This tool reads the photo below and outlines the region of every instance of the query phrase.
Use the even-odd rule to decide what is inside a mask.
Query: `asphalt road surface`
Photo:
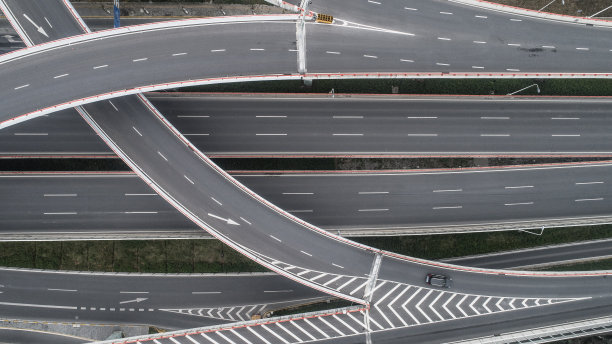
[[[428,228],[432,230],[452,232],[454,227],[461,225],[495,226],[506,223],[553,219],[585,219],[609,216],[612,196],[607,185],[612,184],[609,162],[579,165],[561,165],[455,170],[391,172],[368,173],[262,174],[242,173],[234,174],[239,181],[272,203],[306,221],[330,230],[353,230],[357,233],[401,229]],[[195,227],[137,177],[131,174],[29,175],[6,174],[0,177],[0,188],[3,194],[13,196],[0,199],[0,226],[3,234],[44,234],[78,232],[95,234],[123,232],[128,237],[135,232],[163,235],[174,232],[197,231]]]
[[[586,156],[612,155],[612,122],[607,115],[610,98],[533,98],[410,96],[366,96],[352,95],[340,98],[294,95],[273,96],[245,94],[234,96],[151,93],[146,95],[167,119],[195,145],[210,156],[432,156],[440,155],[447,156],[507,155],[514,156]],[[18,124],[0,131],[0,155],[108,155],[113,154],[73,110],[65,110],[55,114]]]

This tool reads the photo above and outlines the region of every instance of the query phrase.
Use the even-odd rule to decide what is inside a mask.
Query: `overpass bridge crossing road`
[[[98,34],[90,34],[67,40],[49,43],[7,55],[0,62],[0,76],[17,84],[9,92],[21,91],[16,98],[35,100],[29,103],[8,99],[2,113],[2,127],[39,115],[71,106],[84,105],[76,110],[119,156],[162,197],[195,223],[240,252],[272,270],[308,286],[365,305],[359,309],[318,318],[329,329],[323,330],[311,325],[323,337],[309,340],[332,338],[328,332],[344,338],[350,329],[355,336],[364,333],[370,338],[375,326],[381,331],[439,320],[453,319],[458,321],[478,314],[498,312],[513,320],[526,315],[523,308],[541,309],[547,307],[563,312],[568,302],[573,310],[593,307],[595,297],[599,305],[608,298],[610,285],[605,272],[582,274],[555,274],[477,270],[405,257],[367,247],[330,234],[283,211],[258,196],[221,170],[187,140],[142,96],[96,102],[100,93],[110,98],[142,91],[144,85],[160,85],[196,77],[194,85],[227,72],[253,74],[259,67],[267,73],[282,70],[281,58],[256,58],[247,65],[239,64],[242,54],[214,60],[214,53],[225,52],[225,48],[194,52],[184,51],[185,47],[210,47],[219,44],[219,38],[244,47],[255,41],[263,44],[248,50],[255,53],[270,49],[276,57],[296,52],[289,37],[294,34],[295,23],[288,17],[276,17],[277,21],[243,23],[235,25],[221,25],[221,36],[200,29],[211,22],[194,21],[162,25],[152,32],[152,26],[108,31],[93,39]],[[241,334],[238,327],[216,332],[216,340],[200,334],[202,340],[250,343],[252,337],[264,342],[303,342],[309,331],[298,335],[284,328],[282,322],[267,321],[246,327]],[[424,274],[433,269],[453,276],[456,285],[452,293],[421,287]],[[354,312],[363,312],[363,330],[347,324]],[[121,57],[101,53],[107,43],[122,52]],[[202,71],[198,64],[204,55],[216,71]],[[167,334],[168,342],[177,343],[180,337],[195,343],[193,337]],[[406,314],[390,319],[390,313],[400,312],[394,301],[401,302]],[[158,68],[155,74],[146,73],[162,64],[176,66],[170,69]],[[303,319],[304,323],[292,322],[298,331],[310,321]],[[442,300],[441,308],[448,312],[443,316],[434,307]],[[37,69],[36,81],[27,72]],[[267,325],[275,326],[287,333],[271,330]],[[423,295],[419,302],[411,304],[416,295]],[[291,72],[294,61],[283,65]],[[469,308],[462,308],[462,300],[469,302]],[[139,341],[160,342],[150,337]],[[110,66],[107,73],[95,73]],[[177,64],[175,58],[188,57]],[[402,337],[397,330],[390,335]],[[166,37],[166,45],[157,44]],[[426,304],[432,313],[422,310]],[[258,38],[251,33],[259,29]],[[130,53],[138,50],[139,58]],[[150,113],[148,117],[134,114]]]

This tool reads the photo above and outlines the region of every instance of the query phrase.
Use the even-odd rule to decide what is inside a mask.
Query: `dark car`
[[[431,274],[431,273],[426,275],[425,282],[430,285],[437,287],[446,288],[450,288],[451,283],[451,279],[447,276],[438,274]]]

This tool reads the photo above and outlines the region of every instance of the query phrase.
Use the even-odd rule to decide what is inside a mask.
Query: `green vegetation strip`
[[[188,273],[258,272],[267,270],[244,257],[227,246],[216,240],[154,240],[149,241],[86,241],[64,242],[0,242],[0,266],[47,269],[68,270],[129,272]],[[359,242],[386,250],[417,257],[435,259],[477,254],[545,245],[612,237],[612,225],[600,226],[548,229],[542,237],[519,232],[475,233],[471,234],[364,238],[355,238]]]

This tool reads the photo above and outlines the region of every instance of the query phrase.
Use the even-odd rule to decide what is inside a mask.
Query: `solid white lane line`
[[[510,119],[510,117],[502,116],[484,116],[479,118],[486,120],[506,120]]]
[[[576,182],[575,185],[585,185],[600,184],[604,184],[604,182],[602,181],[598,181],[594,182]]]
[[[286,195],[314,195],[314,193],[304,192],[303,193],[297,192],[284,192],[281,194]]]
[[[409,119],[438,119],[438,117],[436,116],[410,116],[405,118]]]
[[[256,118],[287,118],[287,116],[285,115],[256,115]]]
[[[423,133],[425,134],[407,134],[407,136],[412,137],[435,137],[439,135],[437,134],[429,134]]]
[[[508,137],[511,135],[509,134],[480,134],[481,137]]]
[[[148,58],[144,57],[146,58],[141,58],[131,60],[134,62],[139,62],[148,60]]]
[[[135,194],[134,194],[127,193],[123,195],[127,196],[157,196],[157,194]]]
[[[605,199],[603,198],[595,198],[591,199],[576,199],[575,202],[580,202],[597,201],[601,201]]]
[[[249,50],[254,51],[265,51],[265,49],[263,48],[252,48]]]
[[[14,136],[48,136],[48,133],[14,133]]]
[[[505,189],[519,189],[530,188],[534,188],[534,186],[530,185],[526,185],[522,186],[506,186]]]
[[[450,41],[452,40],[451,38],[443,37],[437,37],[438,40]]]
[[[24,84],[26,85],[22,85],[14,88],[14,90],[18,90],[29,86],[31,84]]]
[[[58,79],[69,75],[69,73],[65,73],[65,74],[58,75],[53,77],[54,79]]]
[[[385,191],[372,191],[368,192],[358,192],[359,195],[363,195],[380,194],[389,194],[389,192]]]
[[[206,294],[220,294],[223,292],[219,291],[214,291],[198,292],[195,291],[191,293],[195,295]]]
[[[281,240],[272,235],[269,235],[270,237],[279,242],[283,242]]]
[[[76,292],[79,290],[73,289],[61,289],[51,288],[47,288],[48,291],[53,291],[70,292]]]
[[[105,68],[109,66],[107,65],[101,65],[97,66],[95,66],[93,67],[94,71],[96,69]]]
[[[440,207],[433,207],[432,209],[436,210],[451,209],[462,209],[462,206],[442,206]]]
[[[253,224],[242,217],[240,217],[241,220],[250,225],[251,225]]]
[[[219,205],[222,206],[223,204],[213,197],[211,197],[212,200]]]
[[[109,102],[111,105],[115,110],[116,111],[118,112],[119,110],[118,109],[110,99]]]
[[[476,18],[485,19],[489,18],[487,17],[489,16],[479,15],[475,15]]]
[[[173,53],[172,56],[181,56],[186,55],[188,54],[184,52],[182,53]]]
[[[289,134],[283,133],[260,133],[256,134],[256,136],[286,136]]]
[[[382,208],[380,209],[359,209],[358,212],[382,212],[389,211],[389,209]]]
[[[526,205],[532,205],[535,203],[533,202],[522,202],[520,203],[507,203],[503,205],[507,206],[511,206]]]
[[[45,194],[42,196],[47,197],[75,197],[78,195],[75,193],[73,194]]]
[[[224,52],[227,50],[225,49],[215,49],[211,50],[211,52]]]
[[[339,268],[344,269],[344,267],[340,265],[333,263],[332,264],[332,265]]]
[[[45,212],[44,215],[75,215],[78,213],[76,212]]]
[[[378,57],[373,55],[363,55],[363,57],[375,59],[379,58]]]
[[[401,62],[414,62],[414,60],[406,59],[400,59]]]
[[[357,133],[335,133],[331,135],[335,136],[362,136],[365,134]]]
[[[576,50],[588,51],[591,49],[589,48],[581,47],[577,47]]]
[[[550,136],[555,137],[579,137],[582,135],[578,134],[553,134]]]
[[[335,51],[326,51],[327,55],[328,54],[340,55],[342,53]]]
[[[168,161],[168,160],[162,153],[158,151],[157,153],[166,161]]]
[[[578,117],[551,117],[551,120],[580,120],[580,118]]]
[[[311,255],[310,253],[300,250],[301,253],[310,257],[312,257],[312,253]]]
[[[464,190],[462,189],[444,189],[440,190],[433,190],[434,193],[438,193],[455,192],[461,192]]]
[[[332,116],[332,118],[337,119],[362,119],[365,117],[363,116]]]
[[[184,174],[184,178],[190,182],[192,184],[196,184],[194,182],[185,175]]]

